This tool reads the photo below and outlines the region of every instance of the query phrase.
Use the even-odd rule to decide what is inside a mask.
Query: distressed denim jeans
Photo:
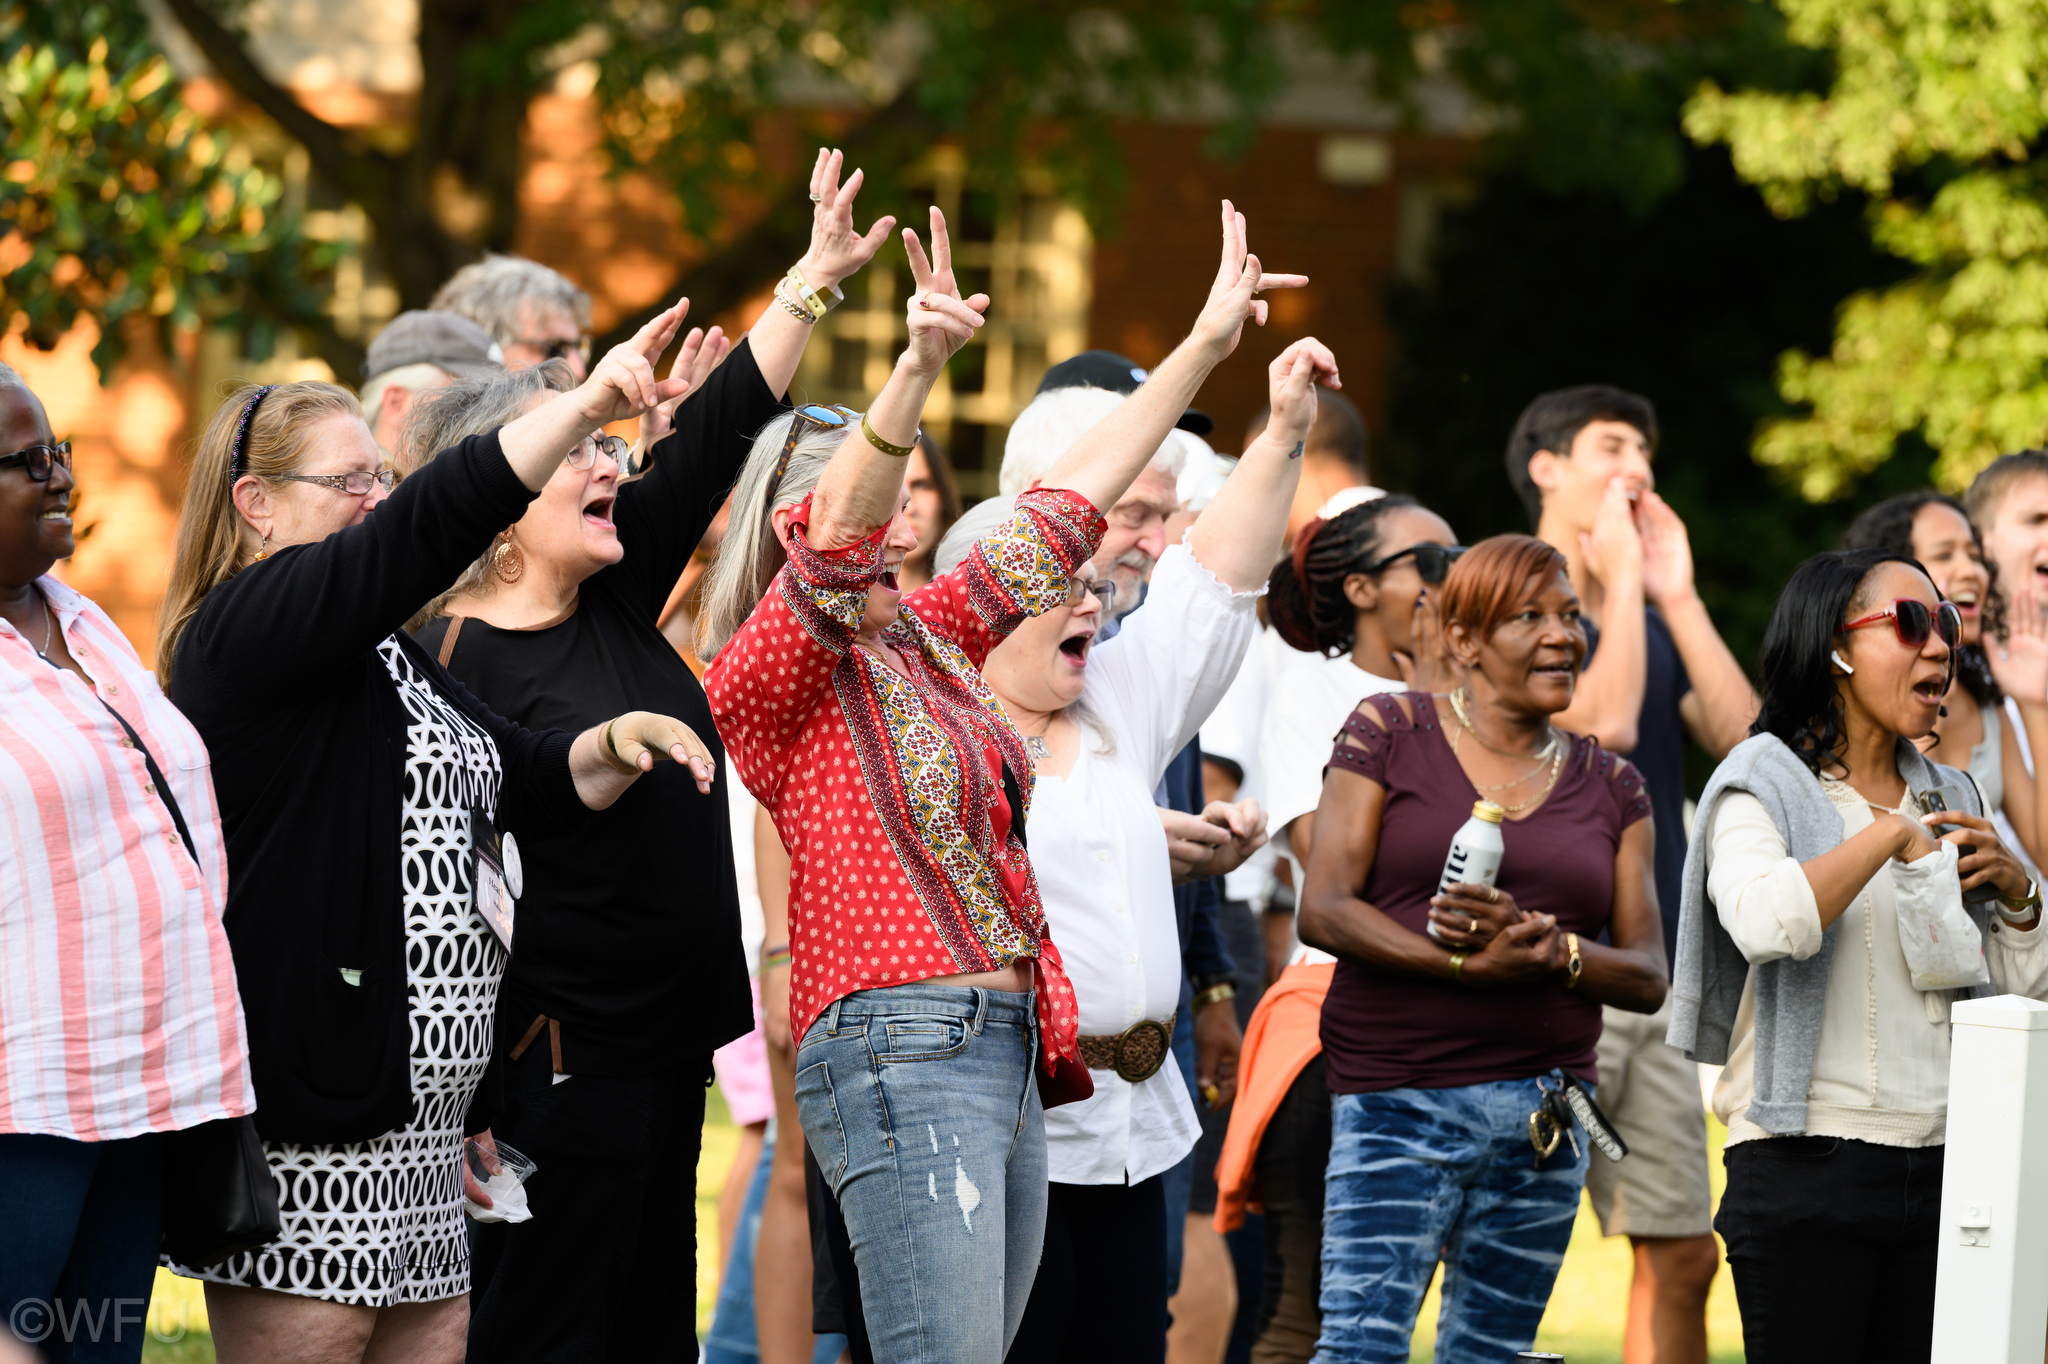
[[[1043,1120],[1033,1069],[1037,1049],[1032,994],[916,984],[854,993],[829,1006],[804,1035],[796,1057],[795,1095],[806,1137],[847,1223],[873,1357],[880,1364],[1000,1364],[1019,1326],[1036,1272],[1044,1236],[1048,1173]]]
[[[1419,1308],[1440,1258],[1446,1275],[1435,1352],[1437,1364],[1495,1364],[1531,1347],[1568,1243],[1583,1186],[1589,1147],[1583,1131],[1572,1129],[1579,1153],[1564,1141],[1540,1165],[1529,1138],[1529,1118],[1542,1099],[1536,1078],[1441,1089],[1408,1088],[1332,1096],[1332,1143],[1326,1183],[1320,1302],[1323,1319],[1315,1364],[1406,1364]]]

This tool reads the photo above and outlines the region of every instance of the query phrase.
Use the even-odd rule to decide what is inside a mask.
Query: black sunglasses
[[[1360,574],[1375,575],[1383,572],[1402,559],[1413,556],[1418,575],[1427,583],[1434,585],[1444,582],[1453,562],[1467,550],[1465,546],[1445,546],[1432,543],[1419,543],[1381,558],[1357,570]]]
[[[11,454],[0,456],[0,467],[22,464],[30,480],[36,482],[49,482],[55,468],[62,467],[68,474],[72,469],[72,446],[68,440],[54,445],[37,444]]]

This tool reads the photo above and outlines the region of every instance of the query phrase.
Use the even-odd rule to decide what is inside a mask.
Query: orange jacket
[[[1218,1198],[1213,1221],[1216,1230],[1227,1233],[1241,1225],[1248,1208],[1258,1202],[1254,1162],[1266,1127],[1297,1077],[1320,1052],[1319,1025],[1322,1005],[1333,978],[1334,962],[1289,966],[1264,994],[1249,1023],[1240,1054],[1238,1088],[1217,1170]]]

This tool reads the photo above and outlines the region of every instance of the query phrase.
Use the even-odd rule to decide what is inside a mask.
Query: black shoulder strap
[[[173,791],[152,754],[128,720],[102,698],[102,704],[121,726],[129,739],[143,755],[148,773],[157,793],[168,809],[176,828],[190,855],[197,862],[196,847]]]

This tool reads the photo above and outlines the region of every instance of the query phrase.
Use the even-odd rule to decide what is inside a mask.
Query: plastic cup
[[[502,1173],[511,1172],[514,1184],[522,1184],[537,1168],[536,1163],[518,1150],[500,1141],[494,1145],[499,1171],[493,1171],[488,1166],[484,1149],[475,1137],[465,1139],[464,1148],[467,1165],[477,1183],[485,1184]]]

